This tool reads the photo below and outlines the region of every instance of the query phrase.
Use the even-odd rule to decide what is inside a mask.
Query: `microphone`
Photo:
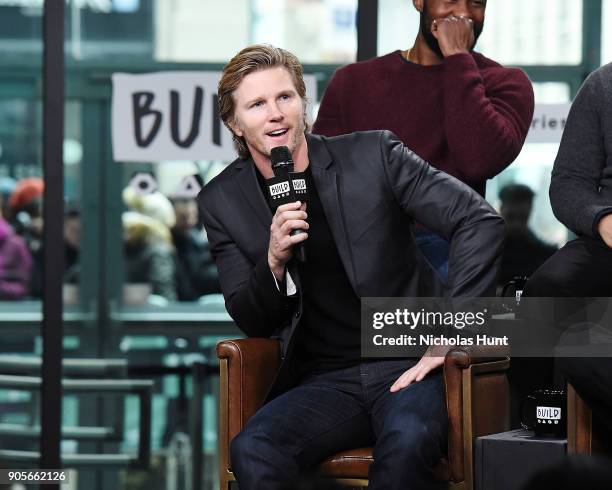
[[[285,146],[271,148],[271,160],[274,177],[267,180],[268,190],[268,198],[270,206],[274,212],[281,205],[298,201],[307,202],[308,197],[307,192],[305,176],[303,172],[293,172],[294,164],[289,149]],[[299,243],[294,246],[294,254],[297,260],[301,262],[306,262],[306,255],[303,243]],[[291,232],[292,237],[300,233],[305,233],[300,229],[296,229]]]

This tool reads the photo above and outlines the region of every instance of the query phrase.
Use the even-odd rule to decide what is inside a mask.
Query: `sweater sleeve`
[[[444,77],[445,131],[450,151],[462,180],[469,183],[482,182],[495,176],[510,164],[520,152],[532,121],[534,106],[533,88],[527,76],[520,70],[500,67],[485,81],[472,55],[468,54],[457,54],[444,59]]]
[[[342,97],[343,89],[347,88],[344,83],[346,68],[337,70],[332,77],[327,87],[321,100],[317,118],[313,126],[312,133],[327,136],[335,136],[344,134],[348,132],[345,122],[346,118],[344,111],[347,106],[343,102]]]
[[[566,226],[578,235],[586,235],[598,238],[597,225],[600,218],[612,211],[611,203],[600,195],[600,189],[602,170],[605,166],[607,158],[604,145],[600,108],[606,97],[597,72],[587,79],[573,102],[563,134],[559,150],[553,169],[550,190],[550,199],[555,216]]]

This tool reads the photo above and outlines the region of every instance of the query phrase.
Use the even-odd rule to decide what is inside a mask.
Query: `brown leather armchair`
[[[473,486],[473,441],[475,437],[509,430],[510,424],[509,409],[509,390],[506,374],[510,361],[503,351],[496,348],[478,348],[471,347],[451,350],[446,356],[444,367],[449,424],[448,457],[441,460],[435,472],[439,479],[449,481],[449,488],[457,490],[471,490]],[[227,490],[231,481],[235,480],[229,457],[229,443],[262,404],[268,389],[273,381],[280,362],[279,342],[270,339],[252,338],[219,342],[217,346],[217,354],[220,360],[220,429],[219,433],[220,449],[220,489]],[[367,487],[368,468],[373,459],[371,448],[359,448],[334,455],[321,463],[319,468],[320,474],[325,477],[335,478],[339,483],[349,486]]]

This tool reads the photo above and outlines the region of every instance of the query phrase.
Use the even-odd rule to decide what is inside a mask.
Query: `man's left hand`
[[[413,382],[418,382],[422,380],[432,371],[443,365],[446,353],[451,349],[447,346],[437,346],[435,347],[429,347],[426,352],[416,365],[403,373],[394,383],[389,390],[392,392],[396,392],[408,386]]]
[[[437,40],[441,51],[444,57],[446,57],[461,53],[468,53],[474,44],[475,38],[473,23],[471,19],[464,17],[449,16],[444,18],[434,20],[431,29],[432,34]]]
[[[608,214],[602,218],[599,222],[598,227],[598,231],[601,237],[608,247],[612,248],[612,214]]]

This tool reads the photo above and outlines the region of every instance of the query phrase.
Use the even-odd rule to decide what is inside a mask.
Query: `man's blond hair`
[[[298,95],[302,98],[305,112],[306,104],[306,89],[303,77],[303,68],[296,56],[286,50],[266,44],[257,44],[246,47],[233,57],[224,68],[221,79],[218,85],[219,111],[220,117],[227,128],[232,132],[234,144],[241,159],[246,159],[251,155],[244,138],[235,134],[229,123],[235,123],[235,102],[233,94],[245,77],[254,72],[265,69],[280,67],[286,68],[291,77]],[[305,134],[308,130],[308,125],[304,114]]]

